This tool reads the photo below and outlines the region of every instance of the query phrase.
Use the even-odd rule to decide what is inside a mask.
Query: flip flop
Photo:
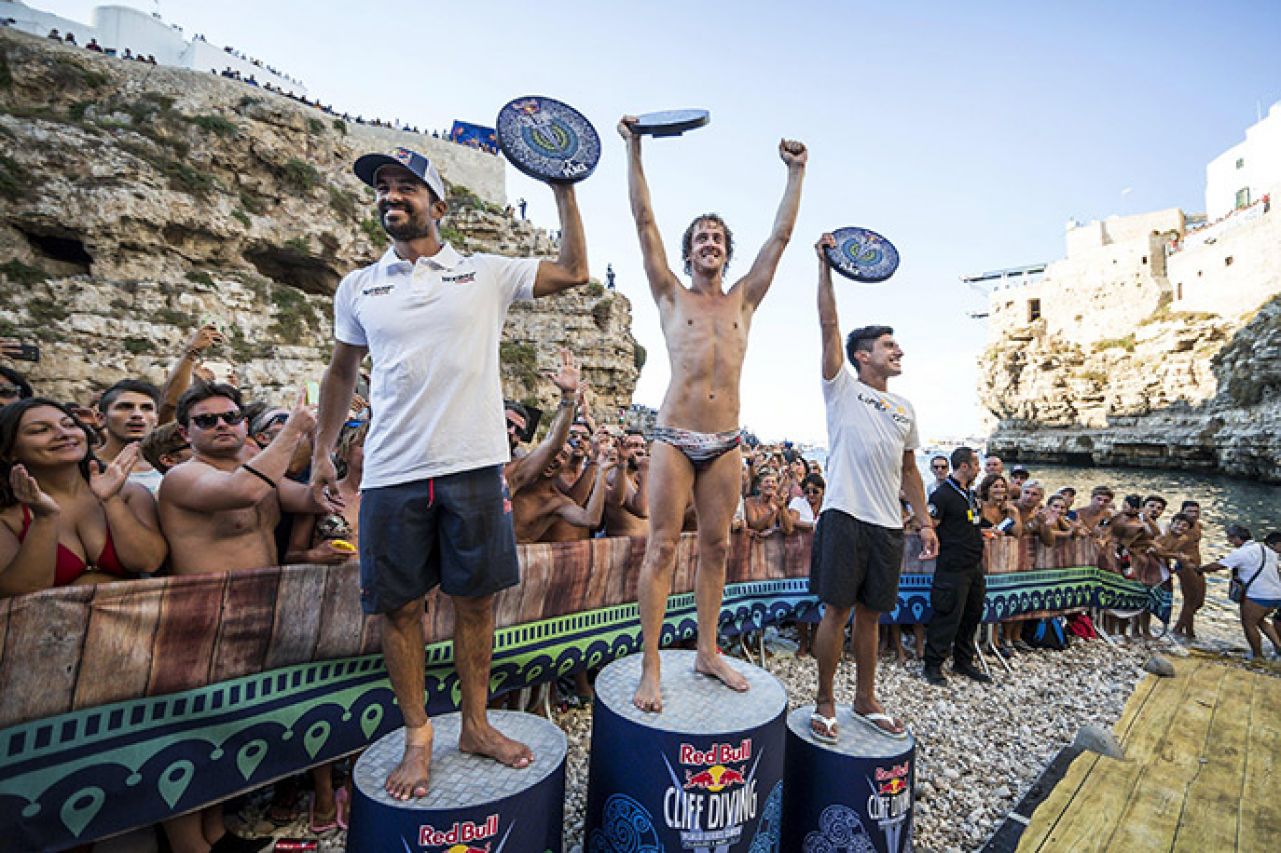
[[[908,737],[906,727],[900,732],[891,731],[877,723],[886,723],[893,725],[898,722],[888,714],[877,712],[862,714],[851,707],[851,713],[854,720],[859,722],[881,735],[898,740],[904,740]]]
[[[811,713],[810,720],[810,734],[816,741],[834,746],[838,741],[838,724],[835,716],[829,717],[822,715],[816,711]],[[816,722],[823,728],[822,733],[814,728]]]

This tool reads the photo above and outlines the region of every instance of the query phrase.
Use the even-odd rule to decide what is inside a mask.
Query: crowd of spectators
[[[140,378],[116,382],[88,401],[49,400],[12,365],[13,356],[31,358],[32,345],[0,339],[0,413],[0,598],[59,586],[123,581],[141,577],[230,571],[290,563],[337,565],[354,559],[358,547],[363,445],[370,418],[367,387],[359,388],[336,449],[341,481],[326,500],[308,488],[314,415],[303,393],[287,405],[244,398],[233,376],[214,376],[212,358],[225,343],[221,330],[208,325],[193,331],[159,388]],[[1254,656],[1262,654],[1260,632],[1281,652],[1276,621],[1264,618],[1281,603],[1277,556],[1281,535],[1273,534],[1260,544],[1235,525],[1228,533],[1236,551],[1212,564],[1202,560],[1200,506],[1188,500],[1162,525],[1169,503],[1161,495],[1125,496],[1115,508],[1116,494],[1106,486],[1095,487],[1082,507],[1070,486],[1051,491],[1020,466],[1006,472],[1000,458],[988,456],[977,490],[978,524],[987,538],[1017,537],[1049,547],[1086,538],[1096,543],[1099,567],[1151,585],[1182,584],[1183,605],[1173,632],[1194,638],[1194,617],[1205,598],[1204,572],[1229,568],[1254,581],[1241,603],[1241,621]],[[562,351],[560,371],[552,378],[561,398],[540,440],[534,440],[543,412],[510,400],[505,411],[512,458],[505,470],[514,524],[519,543],[568,542],[600,536],[647,536],[650,443],[642,430],[593,420],[593,398],[571,354]],[[826,486],[821,465],[788,442],[761,445],[750,438],[742,447],[742,487],[732,528],[748,538],[789,537],[815,528]],[[345,818],[346,794],[328,766],[313,771],[312,825],[325,827]],[[206,849],[221,837],[219,814],[176,817],[167,828],[173,850]],[[993,638],[1000,654],[1013,655],[1024,641],[1013,623]],[[1148,632],[1144,615],[1119,614],[1104,630]],[[581,672],[561,696],[590,702],[590,677]],[[935,488],[947,481],[948,459],[938,455],[929,460]],[[906,527],[917,526],[925,512],[902,502]],[[889,630],[886,647],[905,653],[898,632]],[[691,494],[684,529],[698,528]],[[295,804],[283,800],[275,806],[287,816]],[[809,633],[798,625],[803,654]]]

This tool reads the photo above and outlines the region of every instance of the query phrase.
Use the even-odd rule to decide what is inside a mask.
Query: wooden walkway
[[[1048,798],[1036,809],[1019,845],[1019,851],[1188,851],[1196,853],[1276,850],[1281,830],[1281,679],[1197,657],[1175,660],[1176,678],[1145,677],[1130,699],[1114,731],[1125,748],[1126,760],[1120,762],[1088,751],[1078,756]]]

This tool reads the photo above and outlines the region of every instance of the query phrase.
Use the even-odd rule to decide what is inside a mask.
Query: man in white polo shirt
[[[385,782],[388,793],[401,801],[427,794],[433,729],[424,707],[423,597],[436,584],[451,598],[456,618],[454,646],[462,699],[461,750],[488,756],[513,767],[526,767],[535,759],[528,747],[504,736],[486,718],[486,704],[494,628],[493,595],[519,581],[513,528],[501,478],[502,465],[509,460],[499,368],[499,339],[508,307],[516,300],[552,294],[588,281],[585,237],[572,185],[552,184],[560,216],[562,240],[556,261],[461,254],[442,241],[438,224],[447,211],[444,183],[435,167],[422,154],[400,147],[388,155],[368,154],[355,161],[355,174],[374,188],[378,216],[393,245],[378,262],[348,274],[335,292],[335,349],[322,385],[318,432],[312,466],[312,487],[318,491],[334,490],[336,479],[330,453],[346,414],[365,353],[373,358],[371,393],[372,424],[365,443],[359,544],[364,611],[383,615],[383,654],[407,729],[404,757]]]
[[[837,730],[833,683],[844,632],[852,608],[855,614],[853,633],[856,679],[852,719],[889,737],[906,738],[904,725],[886,712],[874,695],[879,616],[895,608],[903,554],[902,512],[899,497],[901,488],[919,517],[928,520],[923,484],[913,456],[919,441],[915,411],[907,400],[886,390],[889,377],[900,375],[902,352],[888,326],[869,326],[854,330],[847,338],[845,352],[857,373],[857,379],[845,369],[831,271],[823,247],[836,244],[831,234],[824,234],[816,246],[819,263],[818,309],[823,349],[822,370],[828,434],[827,486],[812,548],[810,589],[826,606],[812,647],[818,666],[818,687],[811,729],[817,739],[834,744]],[[921,559],[932,559],[938,552],[938,541],[931,522],[925,521],[920,532],[925,547]]]

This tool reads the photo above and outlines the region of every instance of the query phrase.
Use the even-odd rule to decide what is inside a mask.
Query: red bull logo
[[[899,794],[906,790],[908,784],[901,778],[895,778],[877,786],[877,792],[878,796],[894,796]]]
[[[892,779],[902,778],[908,776],[910,769],[910,763],[905,761],[902,764],[894,765],[889,768],[876,767],[875,772],[875,777],[876,781],[881,782]]]
[[[419,826],[419,845],[423,847],[447,847],[446,853],[489,853],[489,844],[482,847],[469,846],[471,842],[477,842],[498,835],[498,814],[492,814],[481,825],[470,821],[455,822],[449,830],[441,830],[429,825]]]
[[[702,789],[715,793],[720,791],[731,785],[742,785],[746,780],[741,770],[722,766],[718,764],[695,774],[685,770],[686,780],[683,786],[685,790]]]
[[[690,744],[681,744],[679,752],[679,760],[681,764],[690,765],[724,765],[732,763],[744,763],[751,759],[752,748],[751,739],[744,739],[737,747],[731,744],[714,744],[705,751],[701,750]]]

